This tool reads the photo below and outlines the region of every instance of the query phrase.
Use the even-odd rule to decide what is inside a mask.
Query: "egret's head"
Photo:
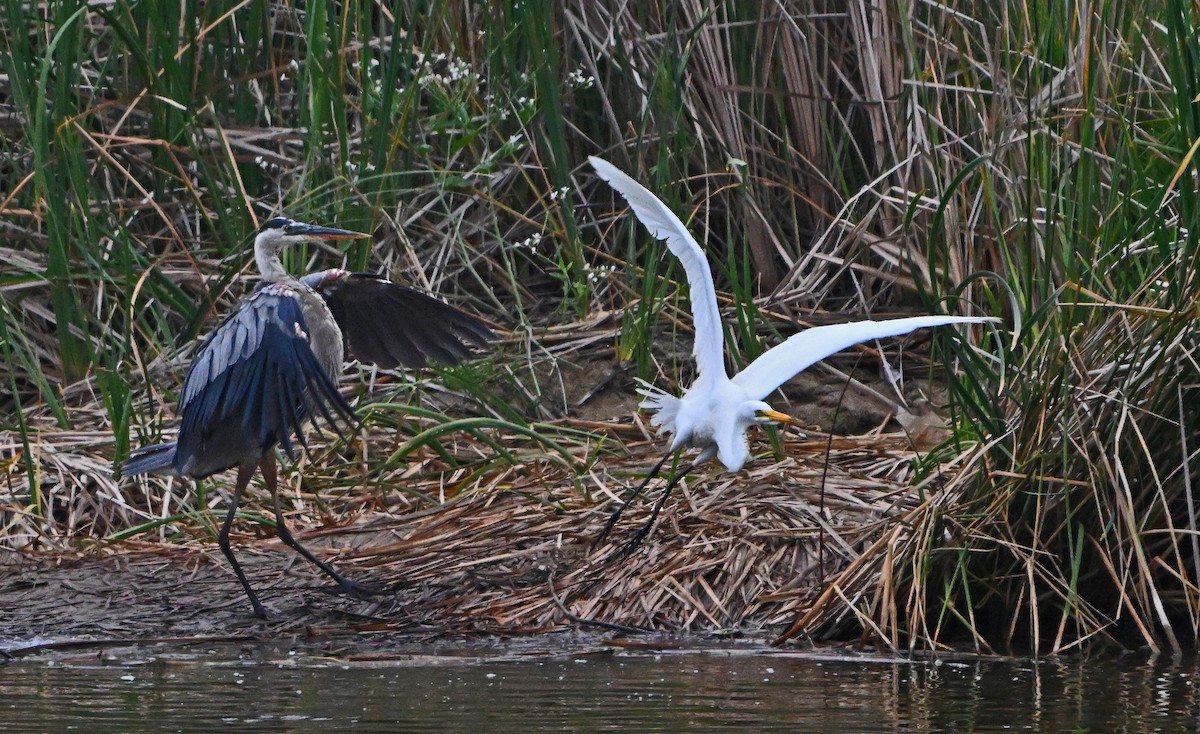
[[[797,423],[796,419],[787,414],[772,409],[767,403],[760,401],[747,401],[742,407],[745,422],[749,424],[772,424],[791,425]]]
[[[754,400],[746,400],[736,404],[735,408],[725,412],[723,417],[713,427],[712,439],[715,445],[717,457],[730,472],[740,470],[750,457],[748,442],[748,431],[753,425],[772,424],[792,424],[796,422],[791,416],[774,410],[765,402]]]

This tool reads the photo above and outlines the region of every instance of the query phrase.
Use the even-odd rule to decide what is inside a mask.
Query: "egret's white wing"
[[[666,241],[668,248],[683,264],[688,282],[695,334],[693,354],[697,364],[700,379],[717,375],[726,376],[723,355],[723,337],[712,274],[703,251],[678,217],[660,200],[640,184],[603,159],[592,156],[589,161],[599,175],[624,197],[637,217],[654,238]]]
[[[733,382],[746,390],[752,399],[763,399],[789,379],[813,364],[845,348],[864,341],[905,334],[920,328],[960,323],[977,323],[997,320],[989,317],[966,317],[935,315],[879,321],[863,321],[814,327],[798,333],[770,349],[732,378]]]

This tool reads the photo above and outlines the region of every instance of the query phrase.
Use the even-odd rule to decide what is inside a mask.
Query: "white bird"
[[[713,279],[704,252],[677,216],[656,196],[608,162],[593,156],[588,159],[599,175],[624,197],[636,216],[655,239],[665,240],[669,249],[683,264],[689,286],[695,334],[693,352],[699,376],[679,398],[640,380],[641,408],[654,412],[650,423],[661,433],[674,434],[667,453],[610,518],[595,544],[603,540],[631,501],[637,497],[670,457],[688,447],[701,450],[693,462],[669,480],[647,521],[626,547],[624,554],[633,551],[651,529],[671,489],[690,472],[715,457],[730,471],[740,470],[750,457],[747,433],[754,424],[795,423],[794,418],[774,410],[763,400],[789,379],[815,363],[856,343],[908,333],[920,328],[960,323],[978,323],[998,320],[987,317],[927,316],[878,321],[870,320],[820,326],[797,333],[760,356],[732,378],[727,374],[723,354],[724,341]]]

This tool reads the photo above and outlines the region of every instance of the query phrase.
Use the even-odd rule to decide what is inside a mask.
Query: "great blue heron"
[[[288,530],[277,493],[276,445],[294,459],[293,436],[307,450],[303,422],[320,417],[335,430],[353,427],[354,412],[335,385],[343,364],[345,339],[356,358],[388,368],[402,364],[417,369],[429,358],[452,365],[492,339],[492,332],[475,317],[431,297],[377,275],[330,269],[295,279],[281,265],[280,250],[305,241],[364,238],[368,235],[275,217],[263,223],[256,233],[253,254],[262,279],[250,296],[212,332],[200,348],[186,376],[179,401],[180,426],[176,442],[136,449],[122,467],[122,474],[169,473],[198,479],[236,467],[237,481],[217,540],[259,618],[267,615],[230,548],[229,531],[244,490],[257,468],[261,470],[273,501],[276,532],[281,540],[334,579],[345,593],[364,590],[300,545]]]
[[[669,250],[681,261],[688,281],[695,332],[693,351],[698,373],[696,381],[678,397],[643,382],[638,392],[645,398],[639,406],[655,412],[650,423],[660,431],[674,434],[668,451],[612,515],[593,545],[600,544],[631,502],[661,470],[670,457],[689,447],[701,450],[693,462],[670,478],[654,506],[649,519],[634,535],[621,553],[630,554],[650,531],[669,493],[687,474],[715,457],[730,471],[740,470],[750,457],[746,434],[753,425],[795,422],[791,417],[771,409],[764,399],[799,372],[842,349],[863,341],[906,334],[916,329],[951,324],[996,321],[987,317],[926,316],[878,321],[859,321],[811,328],[798,333],[765,352],[731,378],[726,371],[723,353],[724,341],[713,279],[703,250],[674,213],[647,189],[606,161],[592,156],[589,160],[599,175],[626,199],[635,215],[656,239],[665,240]]]

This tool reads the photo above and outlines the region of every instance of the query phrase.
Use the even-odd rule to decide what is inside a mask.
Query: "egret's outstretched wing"
[[[592,155],[588,160],[599,175],[624,197],[637,217],[653,237],[666,241],[669,249],[683,264],[689,285],[695,336],[693,352],[701,381],[708,375],[726,375],[723,356],[723,336],[713,280],[704,252],[677,216],[660,200],[644,187],[609,163]]]
[[[789,379],[813,364],[845,348],[864,341],[905,334],[920,328],[961,323],[979,323],[997,320],[989,317],[965,317],[936,315],[877,321],[863,321],[814,327],[798,333],[770,349],[732,378],[732,382],[744,388],[752,399],[763,399]]]
[[[181,419],[175,461],[178,473],[201,477],[236,466],[251,457],[255,460],[279,442],[290,456],[293,436],[304,444],[303,423],[307,418],[321,416],[336,429],[338,421],[352,426],[355,415],[311,350],[301,306],[293,290],[284,285],[270,284],[259,288],[208,337],[192,364],[185,379],[179,405]]]
[[[454,364],[471,354],[472,346],[484,348],[493,337],[492,332],[480,321],[469,314],[439,300],[375,274],[350,272],[342,270],[327,270],[305,276],[302,281],[317,291],[325,300],[356,358],[388,369],[402,363],[409,368],[423,368],[427,358],[446,364]]]

